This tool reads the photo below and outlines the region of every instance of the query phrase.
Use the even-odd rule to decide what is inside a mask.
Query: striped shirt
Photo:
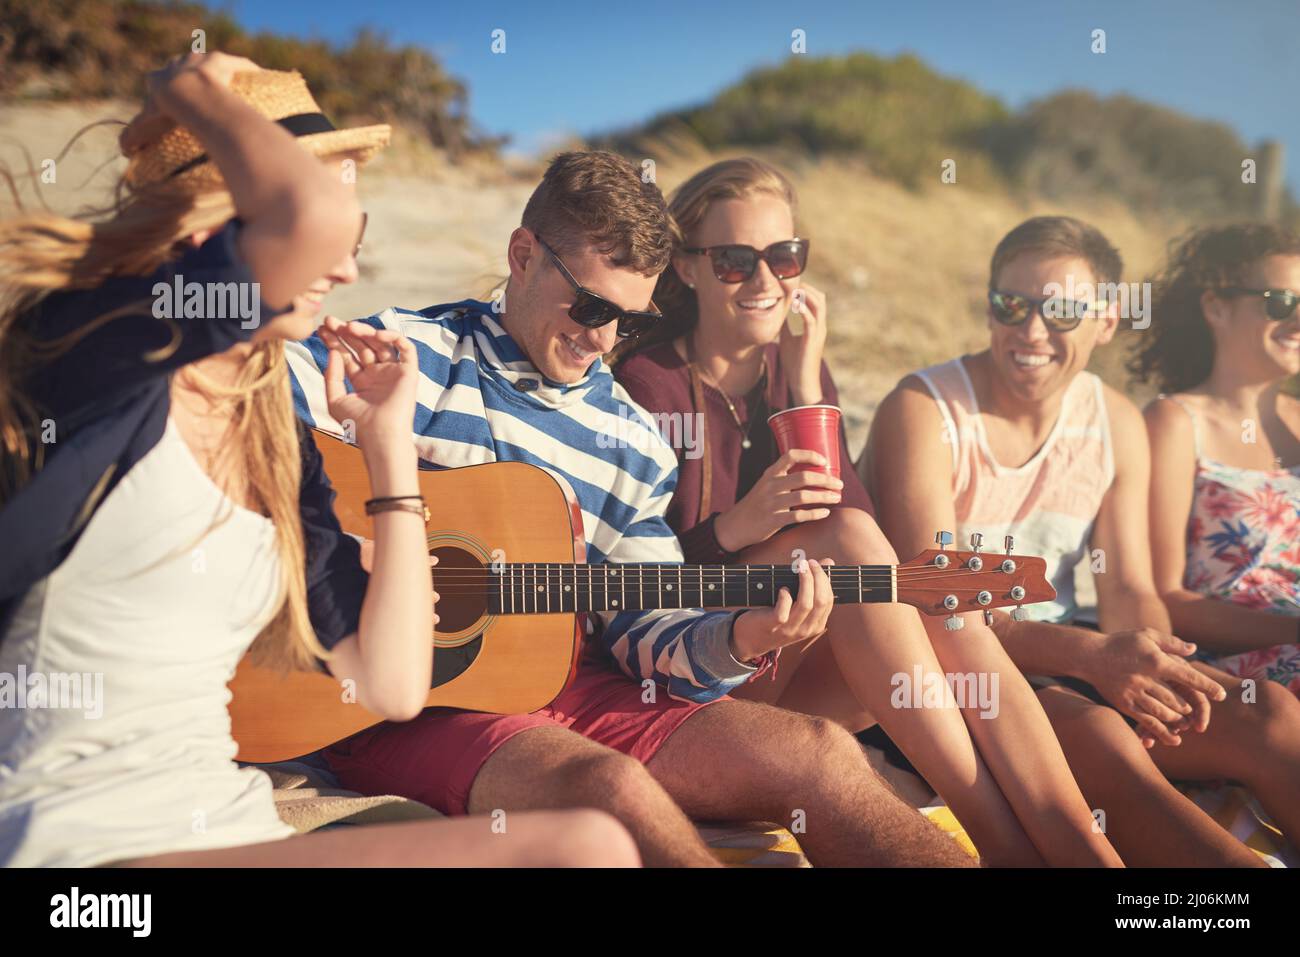
[[[1014,535],[1016,551],[1045,558],[1047,575],[1057,592],[1056,600],[1024,606],[1030,619],[1068,624],[1079,610],[1075,590],[1075,569],[1083,559],[1101,503],[1114,478],[1115,468],[1108,419],[1100,378],[1089,372],[1079,372],[1067,387],[1057,421],[1042,447],[1023,466],[1011,467],[998,463],[991,451],[972,382],[961,357],[914,373],[930,391],[944,419],[944,439],[951,447],[958,544],[962,548],[972,532],[981,532],[989,543],[1001,542],[1006,535]]]
[[[682,550],[663,516],[677,484],[676,457],[645,411],[631,400],[599,357],[580,381],[564,385],[542,375],[495,317],[489,304],[468,300],[414,311],[392,308],[360,321],[400,332],[415,345],[419,369],[413,437],[424,468],[453,468],[498,461],[526,462],[566,480],[581,508],[588,563],[682,563]],[[638,680],[654,679],[673,697],[694,701],[713,700],[750,678],[756,669],[736,661],[728,647],[734,613],[693,609],[599,612],[599,641],[625,673]],[[327,413],[323,374],[329,353],[318,336],[286,346],[296,411],[308,424],[341,437],[344,429]]]

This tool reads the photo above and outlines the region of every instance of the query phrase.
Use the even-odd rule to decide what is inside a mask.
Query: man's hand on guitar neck
[[[834,606],[834,598],[829,577],[824,568],[835,564],[828,558],[819,562],[810,560],[802,561],[799,570],[798,596],[793,598],[787,588],[781,587],[774,607],[746,610],[735,619],[731,640],[731,652],[737,661],[752,662],[770,651],[801,641],[817,638],[827,630],[827,623]]]

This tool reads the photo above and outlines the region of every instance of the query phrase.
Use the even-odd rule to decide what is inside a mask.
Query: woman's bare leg
[[[1182,780],[1229,778],[1247,786],[1293,846],[1300,847],[1300,700],[1280,684],[1265,680],[1256,681],[1252,696],[1244,694],[1242,679],[1199,662],[1192,666],[1218,681],[1228,693],[1224,701],[1211,704],[1211,720],[1205,733],[1188,732],[1181,735],[1182,744],[1176,747],[1157,744],[1150,752],[1155,763],[1167,776]]]
[[[978,709],[962,709],[976,745],[1039,851],[1053,866],[1121,866],[1121,859],[1104,835],[1094,827],[1093,818],[1049,721],[1031,687],[989,627],[948,632],[933,618],[926,627],[944,671],[956,674],[980,674],[998,678],[998,718],[985,720]]]
[[[1044,862],[975,746],[960,711],[955,706],[902,709],[892,706],[893,675],[902,673],[911,681],[918,664],[924,674],[943,673],[934,650],[912,607],[887,604],[845,604],[832,611],[828,634],[808,646],[783,650],[775,681],[762,678],[733,692],[734,697],[747,697],[826,717],[856,732],[878,721],[963,824],[986,864],[1009,866],[1041,866]],[[841,564],[892,564],[898,559],[881,531],[865,513],[852,509],[835,509],[827,519],[786,530],[741,554],[745,562],[788,563],[798,548],[810,559],[831,558]]]
[[[1143,867],[1265,867],[1261,859],[1217,824],[1167,780],[1118,711],[1097,704],[1068,689],[1053,686],[1037,693],[1062,745],[1073,772],[1094,812],[1102,811],[1105,833],[1128,865]]]
[[[597,810],[518,812],[499,818],[482,816],[342,828],[305,834],[277,841],[220,849],[171,853],[120,862],[117,866],[133,867],[636,867],[641,863],[632,837],[613,817]]]

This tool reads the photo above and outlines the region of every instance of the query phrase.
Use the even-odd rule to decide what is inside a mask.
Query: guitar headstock
[[[897,600],[911,605],[927,616],[949,615],[944,624],[951,631],[965,626],[961,613],[984,611],[986,623],[991,623],[991,609],[1013,607],[1012,616],[1018,620],[1024,617],[1022,605],[1055,599],[1057,593],[1046,577],[1046,564],[1044,558],[1011,554],[1014,542],[1010,535],[1004,539],[1004,554],[982,551],[982,534],[972,533],[970,551],[949,550],[953,535],[949,531],[936,534],[937,548],[927,550],[897,567]]]

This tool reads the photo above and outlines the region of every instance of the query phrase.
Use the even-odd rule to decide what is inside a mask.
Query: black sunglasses
[[[760,260],[766,261],[774,276],[779,279],[789,279],[800,275],[806,267],[809,248],[809,240],[796,238],[775,243],[762,250],[744,244],[730,244],[707,247],[689,247],[682,250],[686,254],[706,254],[710,257],[715,277],[723,283],[736,284],[746,281],[752,277]]]
[[[1293,316],[1300,301],[1300,293],[1287,289],[1267,289],[1261,290],[1242,287],[1227,287],[1218,291],[1226,295],[1255,295],[1263,297],[1265,301],[1265,312],[1270,320],[1279,321],[1285,321]]]
[[[568,311],[569,318],[585,328],[598,328],[617,320],[616,335],[622,339],[634,338],[646,332],[663,317],[651,300],[650,306],[656,311],[627,310],[581,285],[573,276],[557,255],[539,234],[537,241],[547,253],[562,275],[574,289],[576,294],[574,302]]]
[[[1102,307],[1106,303],[1092,303],[1061,297],[1036,298],[993,290],[987,292],[991,315],[996,321],[1007,326],[1021,326],[1037,312],[1052,331],[1067,332],[1075,329],[1094,307]]]

